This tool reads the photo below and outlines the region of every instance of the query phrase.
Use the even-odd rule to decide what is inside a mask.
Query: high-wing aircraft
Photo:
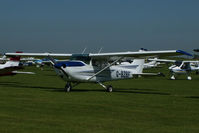
[[[144,69],[152,68],[156,68],[160,66],[157,66],[161,64],[161,63],[156,61],[156,60],[149,61],[149,59],[147,59],[149,62],[144,63]],[[153,58],[156,59],[158,58]]]
[[[161,63],[154,60],[155,61],[149,61],[144,63],[144,69],[155,68],[160,67],[157,65],[161,64]],[[134,60],[132,59],[128,59],[120,62],[122,63],[120,64],[129,64]],[[155,59],[157,59],[156,57]],[[148,59],[147,58],[147,60],[148,60]]]
[[[170,66],[169,69],[172,74],[171,79],[174,80],[176,79],[176,75],[179,74],[185,74],[187,75],[187,79],[190,80],[193,78],[190,76],[190,72],[192,71],[196,71],[197,74],[199,70],[199,61],[181,61],[175,60],[159,59],[151,59],[149,60],[160,62],[165,62],[174,63],[174,65]]]
[[[149,59],[145,60],[149,62],[146,62],[144,64],[144,69],[154,68],[159,67],[157,66],[161,63],[159,62],[158,62],[155,60],[150,61],[148,60]],[[140,52],[148,51],[148,49],[142,48],[140,48],[139,51]],[[158,58],[154,58],[152,59],[156,59]]]
[[[93,83],[97,83],[103,87],[109,92],[112,92],[113,87],[111,85],[105,86],[103,82],[115,80],[129,79],[133,77],[135,76],[133,75],[142,75],[143,66],[144,62],[144,59],[137,59],[134,58],[139,58],[155,56],[168,56],[183,55],[183,54],[191,56],[190,54],[180,50],[168,50],[164,51],[151,51],[129,52],[125,52],[105,53],[101,53],[79,54],[66,54],[44,53],[7,53],[4,55],[9,56],[21,56],[48,57],[51,61],[58,76],[59,76],[68,83],[66,84],[65,88],[68,93],[71,89],[73,87],[80,83],[89,82]],[[128,64],[118,64],[119,61],[125,58],[129,58],[130,57],[135,59],[132,63]],[[53,58],[58,58],[60,57],[64,57],[64,59],[71,59],[68,61],[60,62],[56,62]]]
[[[24,72],[18,71],[16,70],[22,69],[22,65],[20,63],[20,58],[19,56],[17,57],[11,57],[9,60],[4,57],[0,59],[0,60],[5,61],[7,62],[4,64],[0,64],[0,76],[5,76],[19,74],[35,74],[32,72]]]

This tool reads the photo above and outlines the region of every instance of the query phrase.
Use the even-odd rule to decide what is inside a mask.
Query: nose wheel
[[[192,80],[192,77],[190,75],[191,72],[189,71],[187,71],[187,80]]]
[[[65,92],[70,92],[72,88],[72,87],[71,83],[67,83],[65,86],[65,90],[64,88]]]

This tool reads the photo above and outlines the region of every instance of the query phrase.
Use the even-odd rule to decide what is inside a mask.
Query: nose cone
[[[61,68],[62,64],[61,63],[57,63],[53,65],[55,66],[53,67],[57,68]]]

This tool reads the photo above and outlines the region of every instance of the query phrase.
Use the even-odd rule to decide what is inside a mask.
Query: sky
[[[181,49],[190,52],[194,49],[199,47],[199,0],[0,0],[0,53],[20,51],[27,52],[45,52],[68,53],[81,53],[86,48],[87,48],[85,53],[93,53],[98,52],[102,47],[102,52],[112,52],[135,51],[144,48],[151,50],[162,50]]]

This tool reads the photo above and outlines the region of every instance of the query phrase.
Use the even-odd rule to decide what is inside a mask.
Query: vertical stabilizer
[[[5,63],[5,67],[14,67],[19,66],[20,62],[20,56],[14,56],[10,57],[10,60]],[[15,52],[18,53],[23,53],[21,52]]]
[[[132,63],[130,64],[133,65],[137,65],[137,67],[135,71],[137,72],[135,73],[142,73],[143,71],[144,65],[144,61],[146,60],[142,59],[134,59]]]

